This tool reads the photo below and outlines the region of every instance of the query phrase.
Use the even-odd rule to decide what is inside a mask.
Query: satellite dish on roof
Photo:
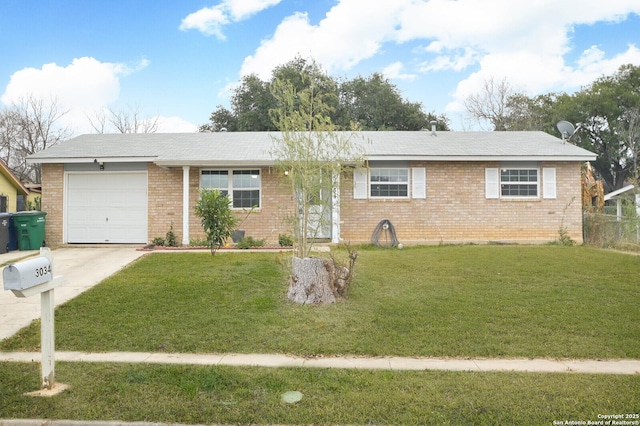
[[[557,123],[557,127],[560,132],[562,136],[563,142],[565,142],[572,137],[576,130],[574,126],[570,122],[566,121],[561,121]]]

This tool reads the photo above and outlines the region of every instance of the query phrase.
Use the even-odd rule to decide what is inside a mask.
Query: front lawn
[[[136,421],[209,424],[349,425],[522,425],[585,424],[601,420],[598,415],[639,413],[640,380],[636,376],[569,374],[449,372],[445,371],[372,371],[306,368],[271,368],[208,366],[187,366],[74,363],[57,363],[56,374],[70,388],[54,398],[36,398],[22,395],[38,388],[39,366],[34,363],[0,363],[0,418],[26,418]],[[300,391],[304,396],[297,404],[285,404],[280,398],[286,391]]]
[[[283,353],[304,355],[331,354],[464,357],[636,358],[640,358],[640,285],[640,257],[583,247],[533,246],[435,246],[406,248],[402,250],[361,249],[354,282],[348,300],[329,306],[298,306],[285,301],[287,269],[282,267],[283,253],[153,253],[56,310],[56,350],[91,351],[129,351]],[[14,337],[0,343],[0,350],[38,350],[40,335],[37,321]]]

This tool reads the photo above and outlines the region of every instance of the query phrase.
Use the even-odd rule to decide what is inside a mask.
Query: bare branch
[[[39,183],[41,176],[40,166],[36,164],[28,164],[26,160],[27,156],[52,146],[69,137],[71,133],[68,128],[59,126],[60,119],[70,111],[67,109],[63,109],[56,98],[51,98],[47,101],[32,94],[20,99],[2,112],[0,120],[0,148],[3,159],[19,179],[24,182],[29,181]]]
[[[513,90],[511,86],[505,78],[496,83],[492,76],[489,80],[485,81],[483,86],[479,93],[470,96],[466,98],[464,103],[467,111],[470,116],[481,125],[485,122],[490,122],[493,126],[495,131],[502,131],[507,130],[508,108],[508,100],[513,94]]]

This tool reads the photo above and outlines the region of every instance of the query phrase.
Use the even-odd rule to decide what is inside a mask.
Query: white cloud
[[[201,9],[196,12],[190,14],[182,20],[179,29],[185,31],[191,29],[197,30],[206,35],[214,35],[220,39],[226,39],[222,31],[222,27],[230,22],[227,16],[222,8],[217,6],[212,8],[206,7]]]
[[[307,14],[299,12],[287,17],[279,24],[271,38],[263,41],[254,54],[245,58],[241,70],[241,75],[254,73],[263,78],[268,78],[275,67],[289,61],[298,55],[305,58],[313,57],[330,72],[348,70],[361,61],[372,57],[379,52],[385,42],[389,41],[397,24],[398,6],[395,2],[378,2],[372,8],[370,0],[340,0],[317,25],[312,25]],[[399,5],[407,0],[398,0]]]
[[[403,73],[404,66],[402,62],[398,61],[389,65],[383,69],[382,74],[386,77],[390,79],[403,80],[413,80],[416,78],[416,74]]]
[[[40,69],[28,68],[15,72],[12,76],[1,99],[4,104],[15,102],[27,95],[32,95],[43,98],[55,97],[64,105],[70,107],[75,106],[83,108],[100,106],[115,101],[119,94],[119,76],[131,73],[131,68],[122,64],[108,63],[102,63],[91,57],[75,58],[69,66],[60,66],[55,63],[44,64]]]
[[[451,52],[451,54],[438,56],[435,59],[424,62],[420,67],[420,71],[424,73],[435,71],[441,71],[452,70],[457,72],[461,71],[474,64],[477,63],[480,56],[473,48],[463,48],[460,53]],[[430,51],[428,47],[426,51]]]
[[[185,31],[192,29],[197,30],[206,35],[213,35],[222,40],[226,38],[222,31],[223,27],[233,22],[237,22],[247,18],[267,8],[277,5],[282,0],[224,0],[220,4],[210,7],[205,7],[197,11],[190,14],[182,20],[179,29]]]
[[[578,61],[578,66],[569,74],[566,77],[565,85],[576,84],[585,85],[604,75],[611,75],[615,73],[621,65],[628,64],[633,64],[640,65],[640,49],[632,44],[627,46],[627,50],[610,58],[606,58],[606,53],[600,50],[598,47],[594,46],[584,51]]]
[[[427,2],[414,2],[404,10],[397,36],[398,41],[427,40],[428,44],[423,52],[434,57],[422,63],[421,71],[426,72],[445,70],[461,71],[470,67],[476,68],[470,75],[463,75],[453,94],[453,100],[445,107],[448,112],[461,111],[465,97],[472,93],[476,93],[489,78],[506,78],[515,89],[532,95],[552,91],[573,91],[591,82],[597,77],[615,72],[619,66],[625,63],[640,64],[638,49],[632,45],[624,53],[611,57],[597,47],[588,48],[576,63],[567,63],[566,55],[572,50],[571,39],[575,25],[591,25],[596,22],[615,22],[625,18],[630,13],[640,13],[640,4],[634,0],[615,0],[603,3],[593,0],[571,0],[557,1],[543,0],[525,3],[502,0],[488,0],[481,2],[469,0],[434,0]]]
[[[636,0],[541,0],[525,2],[508,0],[398,0],[372,3],[368,0],[338,0],[319,23],[312,25],[306,13],[298,12],[283,19],[270,38],[264,40],[251,56],[245,57],[240,75],[254,73],[267,80],[273,68],[290,60],[297,55],[315,59],[331,73],[348,70],[364,60],[383,54],[392,58],[392,64],[385,70],[388,74],[403,77],[441,71],[452,71],[460,74],[461,81],[452,94],[454,98],[448,109],[457,109],[466,95],[478,90],[486,79],[506,77],[513,86],[528,93],[576,89],[606,72],[614,72],[624,61],[639,64],[637,47],[631,46],[622,54],[609,59],[606,53],[590,48],[577,63],[567,63],[567,54],[572,51],[571,39],[575,26],[624,20],[631,13],[640,14],[640,3]],[[414,59],[403,56],[407,49],[394,58],[393,51],[411,43],[424,43],[426,47],[414,52]],[[396,58],[404,64],[414,64],[415,69],[408,69],[395,63]]]
[[[157,133],[191,133],[199,131],[197,126],[179,117],[173,117],[157,116],[158,124]]]
[[[91,57],[75,58],[69,66],[60,66],[55,63],[44,64],[41,69],[33,68],[26,68],[16,72],[11,76],[10,81],[0,99],[6,105],[19,102],[28,96],[44,99],[56,99],[61,109],[70,111],[62,117],[60,124],[76,132],[86,132],[91,130],[87,117],[101,110],[117,101],[120,94],[120,78],[141,70],[149,65],[149,61],[145,59],[131,66],[120,63],[101,62]]]
[[[247,18],[263,10],[279,4],[282,0],[226,0],[222,3],[229,12],[234,21],[239,21]]]

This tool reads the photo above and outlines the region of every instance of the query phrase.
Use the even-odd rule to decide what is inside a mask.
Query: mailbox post
[[[41,297],[41,344],[42,366],[42,389],[53,390],[55,383],[55,349],[54,326],[54,294],[53,289],[64,283],[64,277],[53,277],[52,255],[49,248],[41,248],[39,257],[29,259],[6,266],[3,271],[4,290],[10,290],[18,297],[29,297],[39,293]]]

